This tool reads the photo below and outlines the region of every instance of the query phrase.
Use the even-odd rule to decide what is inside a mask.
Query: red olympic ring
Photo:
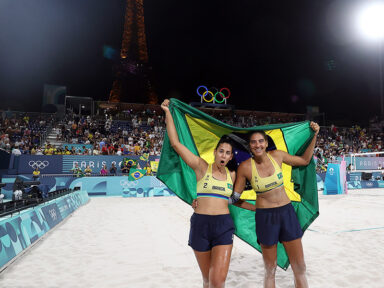
[[[223,88],[221,88],[219,92],[223,93],[221,92],[224,90],[226,90],[228,92],[228,96],[227,97],[223,97],[224,99],[228,99],[229,98],[231,94],[229,89],[225,87]]]

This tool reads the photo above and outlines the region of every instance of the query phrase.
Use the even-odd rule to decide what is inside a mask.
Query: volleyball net
[[[355,153],[348,155],[350,156],[345,157],[345,159],[347,163],[347,168],[349,165],[349,170],[353,172],[373,172],[382,170],[384,166],[384,152],[366,152],[364,153]]]

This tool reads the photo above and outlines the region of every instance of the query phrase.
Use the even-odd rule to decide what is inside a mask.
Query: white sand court
[[[63,223],[51,232],[0,274],[0,287],[14,288],[75,287],[131,287],[136,288],[157,287],[198,288],[202,287],[201,275],[191,248],[187,245],[189,230],[189,221],[193,209],[176,197],[132,198],[108,197],[110,198],[92,198],[90,203],[79,209]],[[326,288],[331,287],[371,287],[384,287],[384,274],[381,269],[384,265],[384,189],[372,189],[368,190],[352,190],[346,195],[327,196],[319,195],[320,215],[305,233],[303,239],[304,250],[310,287]],[[263,265],[261,254],[241,240],[235,237],[232,259],[226,287],[262,287]],[[294,287],[292,271],[278,268],[276,279],[277,288]]]

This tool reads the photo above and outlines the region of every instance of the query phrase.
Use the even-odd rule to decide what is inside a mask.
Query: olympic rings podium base
[[[193,107],[210,108],[216,108],[225,109],[234,110],[235,108],[235,106],[234,105],[224,104],[217,104],[202,102],[204,103],[198,102],[190,102],[189,105]]]

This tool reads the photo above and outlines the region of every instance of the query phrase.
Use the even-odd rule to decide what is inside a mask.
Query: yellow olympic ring
[[[213,101],[214,97],[214,95],[211,91],[207,90],[209,91],[205,91],[203,94],[203,99],[207,102],[209,103]],[[205,97],[208,92],[211,96],[211,99],[208,101]]]

